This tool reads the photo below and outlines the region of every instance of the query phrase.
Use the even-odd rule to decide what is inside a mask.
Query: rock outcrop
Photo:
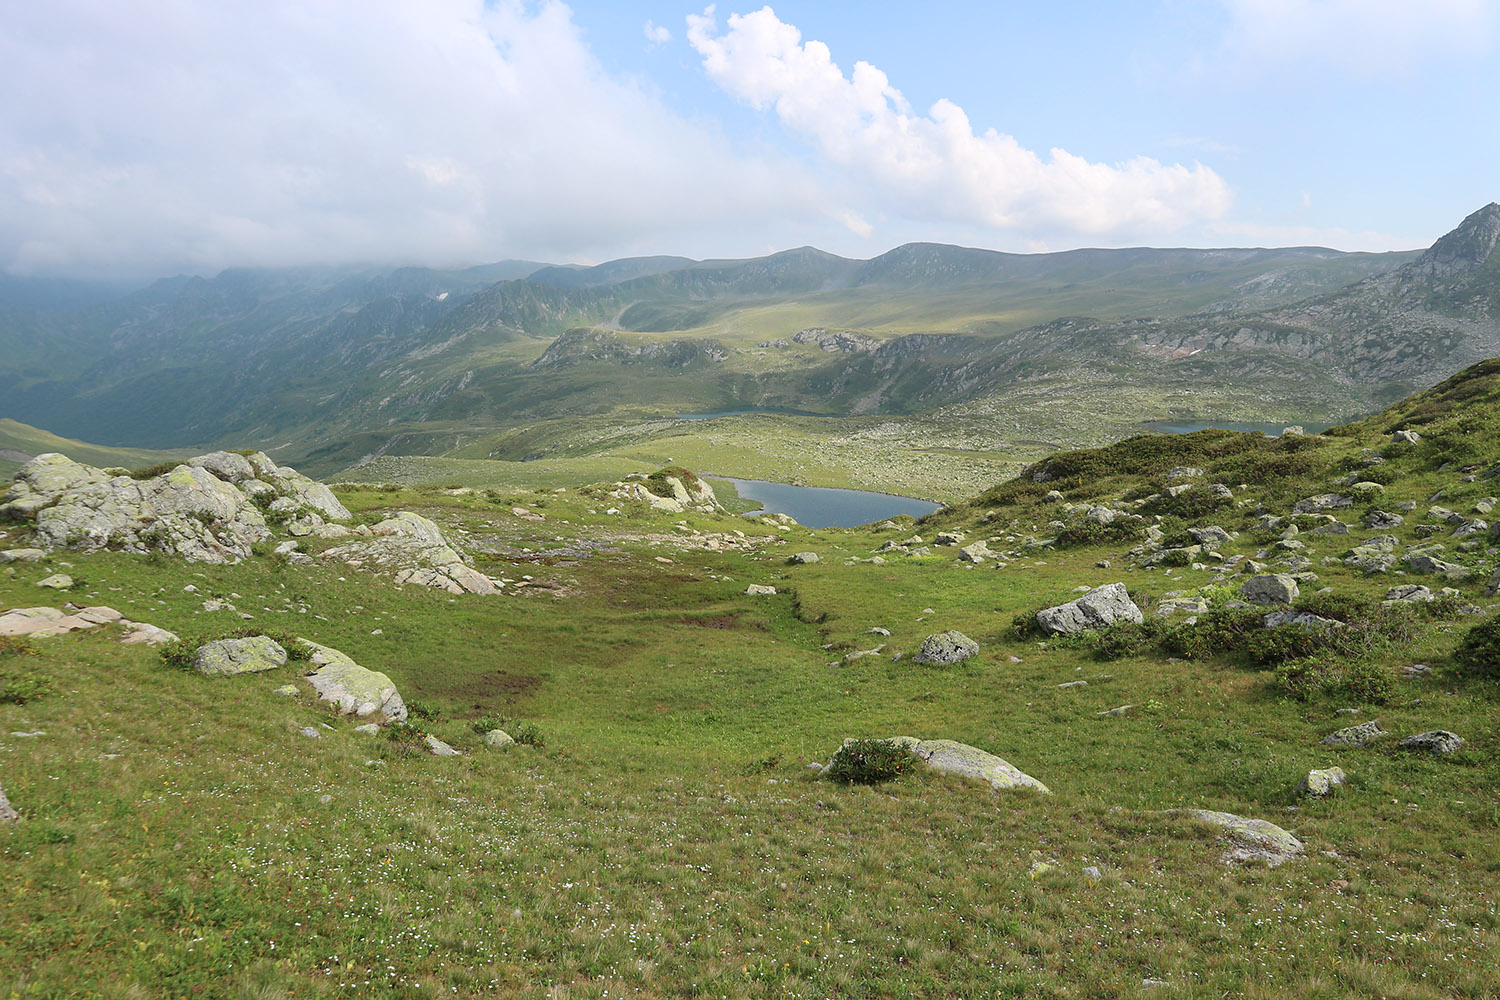
[[[1052,634],[1069,634],[1089,629],[1099,629],[1123,622],[1142,623],[1144,618],[1140,610],[1130,598],[1125,583],[1114,583],[1099,587],[1068,603],[1045,609],[1037,613],[1038,626]]]
[[[41,454],[22,467],[0,505],[0,514],[30,523],[31,542],[45,549],[114,550],[135,553],[158,551],[195,562],[228,563],[250,557],[252,544],[273,537],[269,522],[287,524],[289,531],[306,534],[329,519],[346,520],[351,516],[327,488],[257,452],[248,456],[229,452],[215,452],[187,461],[159,475],[138,479],[87,466],[55,453]]]
[[[20,815],[11,805],[3,789],[4,788],[0,788],[0,823],[12,822],[20,819]]]
[[[1445,730],[1435,730],[1404,738],[1398,744],[1399,748],[1431,753],[1446,754],[1457,752],[1465,745],[1464,739],[1456,734]]]
[[[402,512],[375,525],[369,537],[324,550],[320,558],[340,560],[355,568],[370,568],[394,573],[396,582],[436,587],[452,593],[495,594],[501,591],[490,578],[468,566],[463,556],[453,548],[435,522],[414,513]]]
[[[898,737],[896,741],[904,743],[932,769],[971,780],[988,782],[995,790],[1023,788],[1050,794],[1050,789],[1040,781],[1016,768],[1004,759],[972,746],[949,740],[919,740],[909,737]]]
[[[46,637],[113,624],[122,626],[125,630],[119,641],[124,644],[162,645],[177,638],[175,634],[150,624],[131,621],[114,609],[105,606],[79,607],[69,604],[63,609],[48,607],[19,608],[0,613],[0,636],[27,636]]]

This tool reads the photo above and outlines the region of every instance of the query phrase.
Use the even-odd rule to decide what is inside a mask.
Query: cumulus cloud
[[[1410,69],[1415,63],[1479,55],[1493,47],[1497,20],[1493,0],[1292,0],[1222,0],[1230,18],[1224,44],[1231,57],[1264,70],[1267,62],[1331,64],[1361,74],[1382,74]]]
[[[672,33],[667,27],[655,25],[653,21],[648,19],[645,23],[643,30],[646,38],[655,45],[662,45],[672,40]]]
[[[813,144],[826,162],[861,183],[883,203],[909,218],[977,223],[997,230],[1043,230],[1095,235],[1148,231],[1164,232],[1224,214],[1232,200],[1228,186],[1213,170],[1201,165],[1164,164],[1143,155],[1114,164],[1094,163],[1056,147],[1044,157],[1021,146],[1013,137],[991,129],[977,133],[960,105],[941,99],[924,115],[916,113],[883,72],[862,60],[846,76],[822,41],[803,41],[797,28],[780,20],[769,6],[750,14],[731,14],[723,31],[711,6],[703,14],[688,16],[688,37],[710,78],[727,92],[761,110],[773,109],[788,131]]]
[[[805,170],[770,156],[738,156],[713,128],[675,115],[649,89],[609,76],[581,39],[567,6],[511,0],[262,0],[253,4],[187,4],[169,0],[53,0],[7,5],[0,49],[0,270],[81,274],[131,265],[137,272],[350,260],[465,262],[513,256],[553,259],[685,244],[689,236],[790,218],[839,218]]]

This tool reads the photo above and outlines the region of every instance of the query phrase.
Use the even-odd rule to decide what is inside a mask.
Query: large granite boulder
[[[287,652],[280,644],[265,635],[212,641],[201,645],[194,654],[193,666],[199,673],[215,676],[262,672],[284,666],[287,661]]]
[[[306,678],[322,699],[336,704],[344,714],[365,717],[379,713],[389,721],[404,722],[408,715],[405,703],[391,679],[386,674],[363,667],[341,651],[304,639],[299,640],[310,652],[309,661],[315,668]]]
[[[953,665],[979,654],[979,644],[955,629],[946,632],[927,636],[913,661],[924,665],[945,666]]]
[[[436,587],[452,593],[496,594],[500,592],[491,579],[468,566],[463,556],[451,546],[439,527],[429,519],[410,512],[402,512],[377,524],[372,530],[371,537],[328,549],[321,553],[321,558],[341,560],[355,568],[379,569],[395,573],[396,582]]]
[[[1143,614],[1130,598],[1125,583],[1112,583],[1095,589],[1068,603],[1045,609],[1037,613],[1037,622],[1046,631],[1053,634],[1069,634],[1089,629],[1098,629],[1124,622],[1140,624],[1145,620]]]

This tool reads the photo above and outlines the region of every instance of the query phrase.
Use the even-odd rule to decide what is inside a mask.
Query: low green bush
[[[1180,624],[1166,632],[1162,639],[1162,648],[1167,654],[1191,660],[1201,659],[1220,654],[1244,651],[1248,636],[1263,628],[1264,612],[1254,609],[1217,609],[1200,616],[1197,622]]]
[[[1488,678],[1500,678],[1500,614],[1469,629],[1453,656],[1454,662],[1472,672]]]
[[[828,779],[855,784],[873,784],[893,780],[916,769],[921,760],[905,745],[896,741],[880,739],[858,739],[845,744],[835,753],[823,773]]]
[[[34,672],[8,672],[0,672],[0,704],[12,704],[23,705],[51,694],[54,687],[50,678]]]
[[[525,744],[540,748],[546,745],[545,735],[537,725],[516,717],[495,713],[490,713],[469,722],[471,730],[477,734],[482,735],[496,729],[502,730],[518,744]]]
[[[1102,630],[1094,636],[1094,654],[1097,659],[1111,661],[1148,652],[1157,647],[1171,627],[1160,618],[1152,618],[1140,624],[1124,623]]]
[[[1374,704],[1387,704],[1395,692],[1395,679],[1389,668],[1368,659],[1349,659],[1325,652],[1306,657],[1288,660],[1278,665],[1273,676],[1272,686],[1281,693],[1301,701],[1323,696]]]
[[[1143,537],[1143,531],[1139,524],[1122,519],[1118,519],[1108,524],[1086,521],[1067,526],[1056,534],[1053,545],[1059,549],[1133,541]]]
[[[414,723],[409,722],[386,727],[383,731],[386,741],[382,756],[399,758],[411,758],[429,755],[430,750],[426,743],[428,734],[422,727]]]

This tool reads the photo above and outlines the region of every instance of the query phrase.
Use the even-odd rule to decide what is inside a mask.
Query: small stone
[[[925,665],[946,666],[953,665],[979,654],[979,644],[956,630],[927,636],[915,658],[915,662]]]
[[[777,594],[777,587],[766,585],[750,584],[744,593],[750,596],[769,596]]]
[[[286,697],[295,697],[299,694],[299,690],[295,684],[286,684],[274,689],[274,694]]]
[[[1423,677],[1431,673],[1433,669],[1430,665],[1418,663],[1409,665],[1402,668],[1402,673],[1404,677],[1411,679]]]
[[[316,739],[321,738],[321,733],[315,728],[311,726],[300,729],[300,734],[308,738]]]
[[[487,746],[498,747],[509,747],[515,745],[515,740],[503,730],[497,728],[486,732],[483,737],[483,741]]]
[[[371,736],[378,735],[380,731],[380,726],[374,722],[353,727],[353,732]]]
[[[1074,688],[1088,686],[1088,682],[1085,680],[1077,680],[1058,684],[1057,687],[1061,689]]]
[[[1135,706],[1132,704],[1126,704],[1108,710],[1104,710],[1096,713],[1097,716],[1104,717],[1123,717],[1129,713]]]
[[[70,589],[73,585],[73,580],[68,574],[55,574],[37,582],[36,586],[45,588],[63,590]]]
[[[1334,787],[1341,785],[1345,782],[1347,775],[1341,768],[1334,767],[1326,769],[1317,769],[1309,771],[1299,784],[1296,790],[1301,794],[1320,798],[1329,795]]]
[[[815,564],[819,562],[819,555],[815,552],[796,552],[789,561],[794,564]]]
[[[1095,866],[1087,866],[1081,871],[1085,876],[1096,881],[1101,880],[1103,876],[1101,869]]]
[[[458,751],[436,737],[430,735],[425,738],[425,742],[431,754],[438,756],[455,756],[460,755]]]

